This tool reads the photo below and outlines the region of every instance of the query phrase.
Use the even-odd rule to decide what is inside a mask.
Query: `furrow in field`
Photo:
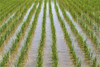
[[[41,10],[41,11],[38,18],[37,25],[34,35],[32,38],[32,41],[30,47],[26,56],[26,59],[24,63],[26,64],[23,66],[28,67],[28,66],[31,67],[36,67],[36,63],[37,59],[36,59],[38,55],[38,49],[41,36],[41,34],[42,28],[41,30],[42,26],[42,21],[41,21],[43,16],[43,12],[44,2],[41,7],[42,7]]]
[[[47,17],[46,22],[46,38],[44,50],[43,61],[43,67],[52,67],[52,64],[51,59],[52,59],[51,56],[52,58],[51,53],[52,55],[51,51],[52,53],[51,47],[52,37],[51,32],[50,23],[49,10],[49,4],[47,3],[46,7],[47,5],[47,12],[46,19]]]
[[[65,42],[63,33],[60,26],[56,13],[54,5],[54,2],[50,3],[52,4],[52,10],[54,19],[54,23],[56,30],[57,41],[57,45],[56,48],[57,46],[58,58],[58,67],[66,67],[66,66],[70,67],[74,67],[73,62],[70,56],[70,52],[67,46],[66,47],[66,42]]]
[[[63,20],[64,20],[67,31],[69,34],[72,41],[72,45],[74,48],[76,54],[78,58],[81,62],[81,66],[84,67],[89,67],[88,64],[88,62],[86,62],[85,55],[80,48],[78,44],[79,44],[76,39],[72,31],[71,30],[70,26],[66,20],[64,18],[61,10],[60,9],[59,5],[57,3],[58,9],[59,7],[59,12]]]

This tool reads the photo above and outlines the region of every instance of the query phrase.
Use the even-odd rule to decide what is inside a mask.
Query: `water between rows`
[[[8,42],[4,44],[8,44],[4,46],[4,50],[0,52],[0,54],[3,58],[2,54],[3,56],[8,50],[9,52],[9,48],[11,48],[12,44],[12,42],[16,39],[16,35],[20,30],[22,26],[26,20],[34,4],[34,2],[32,5],[28,10],[22,22],[18,27],[16,30],[17,31],[13,34],[15,35],[11,35],[13,36],[8,40]]]
[[[44,48],[43,61],[43,67],[52,67],[52,50],[51,48],[52,44],[52,40],[51,27],[51,23],[50,25],[51,21],[50,23],[49,10],[49,4],[47,2],[47,7],[46,20],[46,39]]]
[[[64,35],[59,23],[56,13],[54,5],[54,2],[51,3],[52,7],[52,10],[54,19],[54,23],[56,30],[57,46],[56,44],[58,56],[58,67],[66,67],[66,66],[70,67],[74,67],[73,62],[70,56],[70,52],[68,47],[64,39]]]
[[[37,25],[34,35],[32,38],[32,42],[28,51],[28,53],[26,57],[25,62],[24,61],[25,65],[23,66],[27,67],[29,66],[30,67],[36,67],[36,65],[37,59],[36,59],[38,55],[38,50],[41,36],[42,28],[42,24],[43,12],[44,2],[41,7],[42,7],[38,18]]]
[[[72,45],[74,48],[76,55],[79,59],[81,62],[81,66],[84,67],[89,67],[88,64],[85,59],[85,54],[84,54],[79,46],[77,41],[72,31],[71,30],[70,25],[69,25],[67,21],[66,23],[66,20],[64,18],[59,6],[57,2],[57,5],[59,9],[58,8],[60,15],[64,21],[68,34],[69,34],[72,41]]]
[[[93,57],[95,57],[96,55],[98,63],[100,62],[99,59],[100,61],[100,54],[99,50],[96,50],[93,43],[91,41],[87,36],[85,32],[83,32],[83,31],[79,24],[73,20],[73,19],[70,13],[66,10],[66,12],[69,17],[72,21],[77,30],[81,35],[82,36],[84,41],[86,41],[88,47],[91,53],[93,53]]]

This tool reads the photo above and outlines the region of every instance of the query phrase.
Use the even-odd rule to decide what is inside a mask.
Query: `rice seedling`
[[[86,0],[38,0],[0,0],[0,67],[27,67],[27,64],[29,67],[33,66],[34,67],[43,67],[45,66],[50,67],[48,66],[57,67],[100,67],[100,51],[99,53],[100,45],[100,19],[100,9],[99,4],[100,6],[100,1],[98,0],[90,0],[92,1]]]
[[[52,37],[52,58],[53,62],[52,66],[55,67],[57,67],[58,61],[57,53],[56,44],[56,32],[54,24],[53,14],[52,13],[51,0],[49,0],[49,13],[51,24]]]

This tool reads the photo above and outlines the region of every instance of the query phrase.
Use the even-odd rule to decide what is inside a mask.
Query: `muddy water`
[[[85,56],[81,49],[80,48],[76,39],[72,31],[71,30],[69,25],[64,18],[62,13],[60,9],[58,3],[57,6],[58,6],[60,15],[62,18],[64,20],[67,31],[69,34],[72,41],[72,44],[74,48],[75,52],[77,56],[81,62],[81,67],[89,67],[88,63],[85,61]]]
[[[49,10],[49,4],[47,2],[47,9],[46,22],[46,38],[44,50],[43,61],[43,67],[52,67],[52,63],[51,61],[52,57],[51,59],[52,48],[51,50],[52,39],[51,28],[50,23]]]
[[[63,31],[62,31],[58,20],[54,6],[54,3],[52,1],[52,10],[54,19],[54,23],[56,30],[57,44],[56,48],[57,46],[58,57],[58,67],[66,67],[66,66],[70,67],[74,67],[72,59],[71,59],[68,47],[67,45],[66,47],[66,43],[64,39]]]
[[[38,49],[40,41],[42,29],[41,30],[42,26],[42,22],[43,12],[44,2],[41,7],[42,7],[41,10],[41,11],[39,15],[38,22],[37,20],[37,25],[34,35],[34,37],[33,37],[31,45],[28,51],[27,58],[25,60],[25,65],[23,66],[27,67],[29,66],[30,67],[36,67],[36,65],[37,59],[36,59],[38,55]]]
[[[71,15],[67,10],[66,12],[67,14],[72,21],[78,31],[82,36],[84,41],[86,40],[87,45],[90,50],[91,53],[93,53],[93,57],[97,56],[97,60],[99,64],[100,61],[100,51],[95,49],[95,46],[94,48],[93,44],[86,35],[82,30],[82,29],[78,23],[74,21]]]
[[[8,42],[9,43],[4,43],[6,44],[8,44],[4,46],[4,50],[0,52],[0,56],[4,55],[8,50],[9,52],[9,48],[12,46],[12,42],[16,39],[16,34],[20,31],[21,27],[24,22],[25,20],[26,22],[26,17],[27,19],[28,15],[34,4],[32,4],[31,9],[30,7],[26,14],[24,18],[22,23],[20,24],[16,30],[16,31],[13,36],[12,36]]]

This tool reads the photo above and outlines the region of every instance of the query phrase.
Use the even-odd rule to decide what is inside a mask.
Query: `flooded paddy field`
[[[0,0],[0,67],[100,67],[100,11],[99,13],[100,6],[99,8],[100,1],[96,0],[91,1],[85,0],[79,1],[81,0],[9,0],[11,1],[3,0],[5,1]],[[93,5],[94,1],[96,3]]]

